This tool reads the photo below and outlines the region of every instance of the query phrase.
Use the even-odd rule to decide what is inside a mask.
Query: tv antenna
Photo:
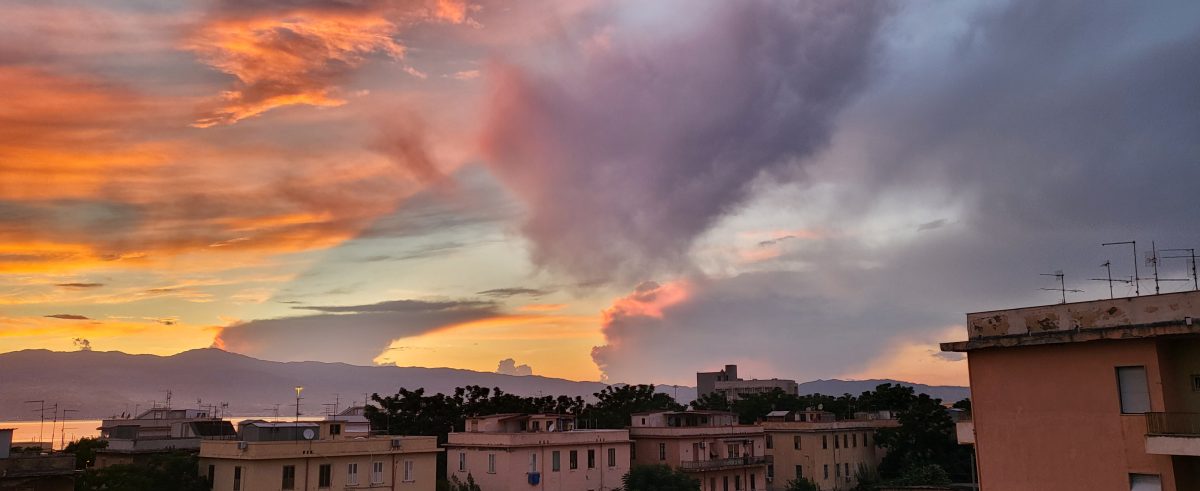
[[[1137,264],[1137,258],[1136,241],[1125,241],[1121,242],[1102,243],[1101,246],[1121,245],[1131,245],[1133,250],[1133,266],[1134,272],[1133,277],[1132,276],[1135,289],[1135,296],[1140,296],[1140,278],[1138,277]]]
[[[44,414],[46,408],[45,404],[45,400],[32,400],[28,401],[23,401],[27,404],[31,404],[35,403],[39,404],[39,409],[36,410],[40,413],[38,443],[41,444],[43,433],[42,434],[45,419]]]
[[[1187,252],[1187,255],[1167,256],[1163,256],[1162,259],[1170,259],[1183,258],[1189,260],[1191,275],[1193,280],[1194,290],[1200,290],[1200,276],[1197,275],[1196,249],[1192,248],[1178,248],[1176,249],[1165,249],[1160,252]]]
[[[1044,276],[1052,276],[1056,278],[1060,284],[1060,288],[1039,288],[1040,290],[1053,291],[1060,291],[1062,296],[1062,302],[1063,304],[1067,303],[1066,296],[1066,292],[1080,293],[1084,290],[1074,289],[1067,289],[1065,286],[1065,273],[1061,270],[1057,270],[1053,273],[1044,273],[1039,275]]]
[[[1115,298],[1113,291],[1113,283],[1114,281],[1126,283],[1126,284],[1133,283],[1132,279],[1128,280],[1117,278],[1119,279],[1113,279],[1111,272],[1111,261],[1107,261],[1101,265],[1106,268],[1107,278],[1092,278],[1091,281],[1107,281],[1110,292],[1110,299]]]

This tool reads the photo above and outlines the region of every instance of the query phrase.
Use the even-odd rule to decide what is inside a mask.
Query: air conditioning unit
[[[402,440],[400,439],[392,439],[391,442],[391,448],[393,448],[398,449],[402,447]]]
[[[237,447],[241,450],[246,450],[248,447],[248,442],[244,441],[238,441]]]

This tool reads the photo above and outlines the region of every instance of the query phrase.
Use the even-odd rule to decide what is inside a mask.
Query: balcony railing
[[[1147,435],[1160,435],[1191,436],[1200,437],[1200,413],[1158,412],[1146,413],[1147,429]]]
[[[701,461],[685,461],[680,463],[680,470],[687,471],[705,471],[748,466],[764,465],[769,462],[767,456],[748,456],[732,458],[703,460]]]

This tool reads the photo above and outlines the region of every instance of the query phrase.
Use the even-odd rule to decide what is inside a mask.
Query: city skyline
[[[1153,243],[1160,249],[1200,248],[1192,195],[1200,164],[1194,136],[1200,133],[1200,3],[1161,1],[1146,5],[1104,0],[1081,6],[1023,0],[940,3],[842,2],[505,2],[457,0],[289,0],[154,2],[16,1],[0,25],[0,234],[0,352],[37,348],[167,354],[211,346],[267,360],[462,368],[583,380],[690,385],[696,373],[737,363],[744,378],[887,378],[934,385],[968,385],[965,357],[939,351],[938,341],[963,338],[965,312],[1059,302],[1053,271],[1065,271],[1068,300],[1108,298],[1104,262],[1125,279]],[[1189,279],[1188,261],[1173,253],[1158,264],[1163,279]],[[1192,289],[1192,282],[1168,281],[1162,293]],[[1138,251],[1102,244],[1137,240]],[[1117,283],[1116,296],[1133,295],[1131,284]],[[1139,284],[1142,295],[1155,292],[1150,279]]]

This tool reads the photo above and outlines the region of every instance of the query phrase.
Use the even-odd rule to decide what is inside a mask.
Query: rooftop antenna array
[[[1053,291],[1061,291],[1061,303],[1067,303],[1066,296],[1066,292],[1080,293],[1084,290],[1074,289],[1067,289],[1065,286],[1065,273],[1061,270],[1057,270],[1053,273],[1042,273],[1041,276],[1052,276],[1056,278],[1060,284],[1060,288],[1039,288],[1040,290]]]
[[[1092,278],[1091,281],[1107,281],[1110,292],[1110,299],[1115,298],[1113,287],[1113,282],[1115,281],[1129,284],[1134,283],[1132,279],[1128,280],[1119,278],[1117,279],[1113,279],[1111,271],[1111,261],[1105,261],[1101,266],[1106,268],[1106,278]]]
[[[27,404],[31,404],[35,403],[39,404],[39,408],[35,410],[38,411],[40,416],[39,421],[39,433],[38,440],[39,446],[42,441],[43,433],[43,428],[45,419],[44,415],[46,407],[45,404],[45,400],[32,400],[28,401],[23,401]]]
[[[1153,241],[1152,243],[1152,251],[1145,254],[1145,259],[1148,265],[1153,266],[1155,285],[1155,292],[1156,294],[1160,293],[1160,282],[1169,281],[1187,281],[1187,279],[1168,278],[1164,279],[1159,277],[1158,265],[1160,257]]]

